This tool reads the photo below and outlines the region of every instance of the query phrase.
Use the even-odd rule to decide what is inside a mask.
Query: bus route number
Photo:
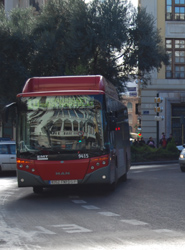
[[[78,158],[81,159],[89,158],[89,155],[87,154],[78,154]]]

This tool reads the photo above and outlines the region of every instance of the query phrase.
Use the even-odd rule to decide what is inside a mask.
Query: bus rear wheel
[[[129,163],[127,155],[126,157],[126,173],[122,175],[120,179],[122,180],[120,181],[126,182],[127,180],[127,174],[129,167]]]
[[[36,194],[42,193],[43,192],[43,188],[41,187],[33,187],[33,192]]]

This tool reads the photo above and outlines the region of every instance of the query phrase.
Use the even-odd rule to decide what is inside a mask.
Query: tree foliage
[[[130,52],[129,57],[127,62],[130,66],[134,68],[134,65],[138,70],[138,76],[143,79],[146,85],[148,79],[147,77],[150,72],[155,69],[159,70],[163,64],[167,65],[169,59],[164,46],[160,32],[156,27],[156,21],[152,15],[147,13],[145,8],[141,9],[139,7],[137,15],[133,15],[133,27],[130,31],[130,38],[133,48]]]
[[[1,69],[0,80],[0,96],[2,101],[5,98],[9,101],[14,99],[17,93],[21,91],[26,79],[33,76],[75,75],[88,74],[99,74],[103,75],[115,85],[119,91],[123,91],[124,86],[123,84],[128,78],[130,74],[136,75],[138,69],[142,77],[155,68],[159,69],[163,63],[167,64],[168,59],[158,30],[155,27],[154,20],[152,16],[146,13],[146,10],[139,10],[137,13],[126,0],[93,0],[90,4],[86,4],[83,0],[70,0],[66,1],[50,0],[47,5],[41,9],[39,15],[35,15],[33,9],[13,9],[11,13],[6,14],[2,7],[0,10],[0,65]]]
[[[15,99],[15,95],[22,89],[23,83],[27,78],[31,76],[30,67],[30,63],[29,59],[31,53],[33,53],[32,47],[32,43],[29,32],[31,28],[32,13],[31,9],[19,9],[14,9],[10,14],[8,18],[2,7],[0,10],[0,66],[1,70],[0,79],[0,92],[1,102],[5,99],[9,101]]]

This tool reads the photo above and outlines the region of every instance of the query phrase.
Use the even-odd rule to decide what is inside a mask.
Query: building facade
[[[147,12],[152,14],[156,21],[156,27],[160,29],[162,38],[168,54],[170,58],[170,64],[167,66],[163,66],[159,72],[155,71],[151,72],[151,83],[144,89],[141,88],[141,119],[142,133],[145,139],[146,139],[152,136],[155,141],[158,142],[163,132],[164,132],[168,138],[171,132],[177,144],[181,144],[185,142],[185,100],[185,0],[140,0],[139,2],[140,6],[146,8]],[[163,99],[161,103],[157,104],[154,102],[155,97],[159,97]],[[157,114],[155,109],[156,105],[161,109]],[[158,121],[155,120],[155,116],[157,116]]]
[[[0,0],[0,2],[4,4],[5,8],[5,11],[8,12],[12,10],[12,9],[17,7],[22,8],[26,8],[30,6],[32,6],[37,10],[35,11],[39,11],[39,10],[43,4],[44,5],[47,1],[48,0]]]
[[[141,132],[140,131],[140,113],[138,109],[139,108],[138,104],[140,99],[138,95],[138,86],[135,82],[131,82],[127,84],[126,92],[121,95],[121,100],[126,107],[127,107],[128,111],[129,127],[129,131],[135,133]]]
[[[138,105],[139,97],[134,97],[126,96],[124,97],[123,97],[122,101],[128,109],[129,128],[130,133],[131,132],[136,133],[140,132],[140,122],[139,122],[137,109]]]

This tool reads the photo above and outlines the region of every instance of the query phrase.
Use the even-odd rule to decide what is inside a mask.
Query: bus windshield
[[[18,158],[35,159],[45,159],[47,154],[47,160],[69,160],[83,158],[87,158],[106,153],[107,149],[107,145],[105,131],[107,131],[106,126],[106,120],[104,104],[104,95],[83,95],[67,96],[48,96],[20,97],[18,100],[19,118],[18,116],[17,151]]]

